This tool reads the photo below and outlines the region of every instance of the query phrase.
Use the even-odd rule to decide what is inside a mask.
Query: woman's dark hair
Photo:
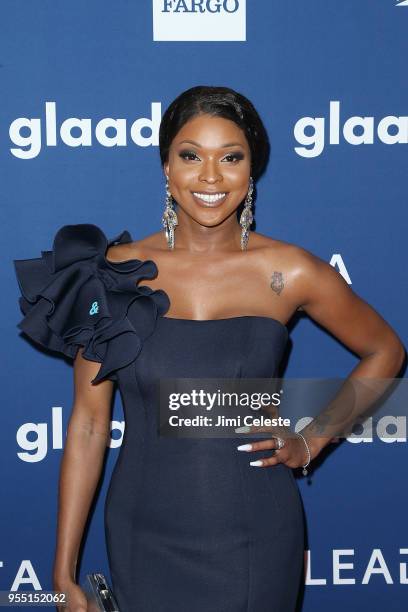
[[[186,122],[198,115],[206,114],[231,120],[243,131],[248,142],[251,154],[251,174],[255,182],[261,176],[266,167],[270,149],[268,136],[266,130],[258,113],[250,101],[243,95],[230,88],[213,86],[195,86],[181,93],[167,108],[162,118],[159,131],[159,141],[160,155],[162,166],[168,161],[169,149],[174,138]]]

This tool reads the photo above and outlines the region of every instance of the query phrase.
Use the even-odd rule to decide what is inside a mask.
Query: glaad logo
[[[408,6],[408,0],[402,0],[395,5],[397,6]]]
[[[153,41],[246,41],[246,0],[153,0]]]
[[[59,406],[52,406],[49,422],[25,422],[20,425],[16,433],[16,440],[18,448],[17,457],[22,461],[28,463],[35,463],[43,461],[47,457],[49,450],[60,450],[64,449],[66,430],[64,433],[63,408]],[[398,443],[407,444],[407,422],[405,417],[396,417],[392,415],[385,415],[376,424],[371,417],[363,421],[356,421],[356,427],[357,431],[346,438],[347,443],[361,444],[373,443],[378,440],[386,444]],[[126,426],[125,422],[111,419],[111,434],[107,444],[113,449],[121,447]],[[300,430],[312,421],[312,417],[305,417],[296,422],[296,431]],[[334,439],[333,444],[338,443]]]
[[[72,117],[65,119],[57,130],[56,102],[45,102],[45,136],[46,146],[57,147],[59,137],[61,142],[70,147],[92,147],[94,137],[101,146],[108,147],[122,147],[127,146],[127,120],[123,118],[102,118],[92,130],[92,119]],[[42,119],[21,117],[14,120],[9,127],[9,135],[13,144],[21,148],[10,148],[11,154],[20,159],[33,159],[40,153],[42,145]],[[158,136],[161,119],[161,102],[152,102],[151,107],[151,118],[140,118],[134,121],[130,127],[130,138],[137,145],[142,147],[153,146],[158,146],[159,140]],[[142,130],[147,130],[148,134],[142,134]],[[28,130],[28,135],[21,132]]]
[[[16,433],[16,441],[20,450],[17,453],[18,458],[24,462],[31,463],[36,463],[45,459],[48,453],[49,447],[53,450],[59,450],[63,448],[65,438],[63,424],[63,416],[62,407],[54,406],[52,408],[51,423],[43,422],[38,423],[28,422],[21,424]],[[116,448],[121,446],[125,428],[125,423],[122,421],[111,420],[111,436],[108,442],[110,448]]]
[[[323,151],[325,144],[325,127],[326,119],[322,117],[303,117],[296,122],[294,129],[294,136],[298,143],[305,146],[295,147],[296,154],[306,158],[318,157]],[[353,145],[374,144],[375,130],[374,117],[368,117],[352,116],[345,121],[342,130],[342,136],[346,142]],[[379,121],[376,132],[379,140],[385,144],[408,144],[408,116],[386,116]],[[330,101],[329,122],[329,144],[337,146],[340,142],[340,101]],[[306,134],[307,128],[312,128],[313,134]],[[356,128],[359,133],[355,133]]]

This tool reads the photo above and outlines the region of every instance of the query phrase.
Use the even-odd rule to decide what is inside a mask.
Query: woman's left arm
[[[304,249],[296,247],[296,262],[292,269],[290,280],[293,301],[314,320],[331,333],[348,348],[360,357],[360,361],[353,369],[345,381],[343,390],[331,405],[300,431],[306,440],[310,450],[311,459],[315,458],[326,445],[347,428],[351,419],[357,417],[376,399],[381,396],[400,371],[405,359],[405,348],[396,332],[377,311],[354,292],[341,275],[331,265]],[[253,465],[271,466],[281,462],[285,463],[290,467],[298,467],[306,463],[308,458],[304,443],[299,436],[287,438],[284,448],[278,449],[276,439],[252,443],[250,450],[275,449],[275,455],[257,461]],[[250,432],[267,431],[267,428],[252,428]],[[372,379],[367,384],[358,379]]]
[[[394,378],[400,371],[405,358],[405,348],[396,332],[375,309],[354,292],[339,272],[329,264],[304,250],[297,274],[297,288],[301,297],[301,307],[310,317],[331,333],[348,348],[360,357],[359,363],[353,368],[347,379],[352,387],[354,379],[366,378],[376,380]],[[313,422],[300,431],[309,440],[313,458],[332,439],[332,435],[324,436],[315,434],[319,431],[319,423],[317,418],[317,422]],[[387,387],[381,384],[381,395]]]

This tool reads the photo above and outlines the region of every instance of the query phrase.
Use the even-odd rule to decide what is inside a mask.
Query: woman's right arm
[[[53,573],[54,590],[65,592],[72,603],[65,610],[86,610],[86,603],[82,590],[75,584],[78,554],[85,526],[93,499],[101,474],[104,457],[110,434],[111,407],[114,382],[105,379],[94,386],[91,381],[96,375],[101,365],[82,357],[81,346],[74,361],[74,398],[72,412],[68,424],[66,441],[61,463],[59,484],[58,503],[57,537]]]

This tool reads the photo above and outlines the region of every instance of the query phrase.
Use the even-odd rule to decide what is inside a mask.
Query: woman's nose
[[[212,161],[208,161],[204,163],[204,164],[201,170],[200,176],[200,180],[212,183],[222,180],[223,177],[217,166],[216,162]]]

